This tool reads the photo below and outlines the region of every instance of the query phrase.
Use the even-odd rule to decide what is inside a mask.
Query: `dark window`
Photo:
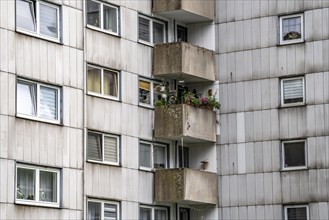
[[[306,166],[306,162],[305,145],[305,141],[302,141],[298,142],[283,142],[284,160],[284,168]]]
[[[187,28],[183,27],[178,25],[177,28],[177,41],[180,42],[182,41],[187,42]]]

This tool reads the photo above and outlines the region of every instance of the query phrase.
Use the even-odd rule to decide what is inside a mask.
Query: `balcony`
[[[192,82],[211,82],[215,81],[215,56],[214,51],[203,48],[184,42],[177,42],[171,43],[158,44],[154,46],[153,56],[153,72],[154,76],[183,80],[187,83]]]
[[[155,201],[158,202],[184,203],[187,204],[210,204],[217,205],[217,174],[205,171],[194,170],[186,168],[176,168],[172,169],[155,170]]]
[[[176,140],[180,141],[182,136],[184,138],[184,142],[188,143],[207,142],[216,142],[216,113],[211,110],[197,108],[184,104],[176,104],[178,105],[173,105],[158,107],[155,108],[155,135],[154,133],[155,138],[171,140]]]
[[[176,20],[181,22],[188,23],[193,23],[209,21],[213,21],[215,13],[215,0],[206,0],[208,1],[200,0],[195,1],[187,0],[153,0],[153,12]]]

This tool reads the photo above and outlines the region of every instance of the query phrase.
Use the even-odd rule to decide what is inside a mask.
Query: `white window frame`
[[[143,208],[150,209],[151,211],[151,220],[156,220],[155,217],[155,210],[162,210],[166,211],[166,214],[167,220],[169,219],[169,212],[167,207],[155,206],[144,205],[140,205],[139,208],[139,219],[140,217],[140,209]]]
[[[15,7],[16,31],[37,37],[38,37],[52,41],[54,41],[59,43],[61,39],[61,7],[55,4],[49,3],[44,1],[36,0],[20,0],[23,1],[32,3],[34,11],[33,10],[33,15],[34,25],[36,30],[35,32],[21,28],[17,26],[17,8]],[[57,38],[48,36],[40,33],[40,4],[45,5],[49,7],[51,7],[57,10],[57,25],[58,23],[57,31],[58,35]]]
[[[307,144],[306,140],[292,140],[290,141],[282,141],[281,145],[281,149],[282,165],[281,163],[282,169],[283,171],[296,170],[298,170],[307,169],[308,165],[307,145]],[[294,166],[286,167],[285,164],[285,144],[288,143],[304,143],[304,148],[305,162],[305,166]]]
[[[292,44],[297,43],[304,42],[304,21],[303,14],[295,14],[291,15],[281,16],[279,18],[279,41],[280,45]],[[290,40],[284,40],[283,37],[283,20],[289,18],[294,18],[296,17],[300,17],[301,21],[301,37],[300,39]]]
[[[17,204],[32,205],[40,206],[53,207],[59,207],[60,205],[60,191],[62,187],[60,185],[61,181],[61,173],[59,169],[52,168],[28,165],[20,164],[16,164],[16,170],[15,168],[16,173],[15,186],[15,203]],[[17,185],[18,173],[17,168],[33,170],[36,172],[35,181],[35,200],[31,200],[19,199],[17,197]],[[42,171],[56,173],[57,177],[57,202],[50,202],[40,201],[39,198],[39,194],[40,186],[39,182],[40,178],[40,171]]]
[[[117,207],[117,219],[119,220],[120,218],[120,202],[114,201],[105,200],[90,198],[88,198],[87,201],[87,212],[86,212],[87,214],[86,219],[88,219],[88,203],[91,202],[100,203],[101,205],[101,219],[103,220],[104,218],[104,204],[109,204],[118,206]]]
[[[23,114],[17,112],[17,107],[16,110],[16,116],[23,118],[27,118],[30,119],[35,120],[52,123],[59,124],[61,123],[61,100],[62,98],[61,93],[61,89],[58,87],[46,84],[33,81],[20,78],[17,78],[16,85],[16,90],[17,88],[17,84],[19,84],[19,82],[24,82],[32,84],[35,84],[37,88],[36,101],[36,116]],[[40,112],[40,104],[39,106],[40,98],[40,86],[45,87],[46,87],[57,90],[57,98],[58,96],[57,103],[57,116],[56,114],[57,119],[56,120],[50,119],[42,118],[39,116]],[[18,102],[17,91],[16,93],[16,108],[17,106],[17,100]]]
[[[140,145],[141,143],[146,144],[151,146],[151,147],[150,157],[151,167],[149,167],[141,166],[139,161],[138,159],[139,167],[142,170],[150,171],[153,171],[157,168],[154,168],[154,145],[156,146],[163,147],[165,150],[165,168],[163,169],[167,169],[168,167],[168,146],[166,144],[158,143],[149,142],[149,141],[140,140],[139,143],[139,151],[137,152],[140,152]],[[140,159],[140,154],[138,158]]]
[[[146,79],[148,78],[139,77],[138,82],[138,101],[139,105],[144,107],[153,108],[155,106],[154,99],[155,98],[154,95],[154,89],[155,85],[160,85],[160,82],[154,80]],[[142,81],[149,82],[150,84],[150,104],[147,104],[139,101],[139,82]]]
[[[89,64],[87,64],[87,71],[86,69],[87,75],[87,94],[95,96],[119,101],[120,100],[121,92],[121,85],[120,87],[121,81],[120,72],[112,69],[100,67],[95,65]],[[117,92],[117,96],[113,96],[105,94],[104,93],[104,70],[106,71],[113,72],[117,74],[118,85]],[[94,91],[89,91],[88,84],[88,67],[90,67],[101,70],[101,93],[93,92]]]
[[[301,77],[284,78],[280,79],[281,95],[281,106],[284,107],[294,106],[303,105],[306,103],[305,86],[305,77],[303,76],[299,76]],[[302,79],[303,91],[303,101],[301,102],[289,103],[285,104],[284,101],[284,87],[283,85],[284,81],[296,80],[298,79]]]
[[[285,205],[284,208],[284,220],[289,220],[288,217],[288,209],[291,208],[298,208],[302,207],[306,208],[307,218],[307,220],[311,219],[309,217],[309,205]]]
[[[150,46],[154,46],[153,26],[153,22],[158,23],[163,25],[163,35],[164,42],[162,43],[166,43],[166,35],[167,37],[166,28],[166,22],[163,21],[158,19],[153,18],[140,14],[138,14],[137,25],[137,34],[138,42],[141,43],[146,44]],[[150,37],[150,42],[143,40],[139,39],[139,17],[141,17],[150,21],[149,31]]]
[[[119,26],[120,20],[120,14],[119,6],[111,5],[113,4],[104,3],[100,1],[94,0],[86,0],[86,25],[88,28],[97,30],[114,35],[119,36],[119,30],[120,24]],[[117,32],[112,32],[114,31],[104,29],[103,24],[104,24],[103,15],[103,9],[104,5],[108,7],[112,8],[116,10],[117,18],[116,29],[117,27]],[[97,27],[90,24],[88,24],[87,6],[88,1],[92,1],[100,4],[100,27]]]
[[[119,166],[120,164],[120,148],[121,144],[120,140],[120,136],[116,135],[99,132],[94,131],[90,130],[87,130],[87,134],[86,149],[86,160],[89,162],[104,164],[111,165]],[[88,150],[88,139],[89,133],[97,134],[103,136],[101,137],[102,141],[101,145],[102,149],[102,159],[101,161],[90,159],[89,159],[87,154]],[[117,162],[105,161],[104,157],[104,137],[116,138],[117,140]]]

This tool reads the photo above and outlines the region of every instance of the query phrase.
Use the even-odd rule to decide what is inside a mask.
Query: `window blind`
[[[105,136],[104,139],[104,159],[105,161],[116,162],[118,161],[118,147],[117,138],[116,138]]]
[[[99,160],[99,161],[102,160],[102,156],[101,139],[101,135],[92,133],[88,133],[88,138],[87,155],[88,159]]]
[[[150,20],[146,19],[142,17],[139,17],[139,39],[145,41],[150,42]]]
[[[287,213],[287,214],[288,219],[286,220],[293,220],[297,219],[300,220],[307,220],[307,208],[305,207],[298,207],[294,208],[288,208]]]
[[[40,3],[40,33],[44,35],[57,38],[58,36],[58,20],[57,15],[58,9],[53,7],[48,6]]]
[[[116,220],[117,218],[117,206],[113,204],[106,204],[105,202],[104,207],[104,220]]]
[[[303,102],[303,79],[301,78],[297,79],[289,80],[284,80],[283,83],[283,97],[285,105],[287,103]]]
[[[40,109],[39,116],[43,118],[50,119],[57,119],[58,108],[57,104],[58,102],[58,98],[57,89],[50,88],[48,87],[40,86]]]
[[[154,22],[153,23],[153,42],[154,44],[159,43],[163,43],[164,41],[164,25],[160,23]]]

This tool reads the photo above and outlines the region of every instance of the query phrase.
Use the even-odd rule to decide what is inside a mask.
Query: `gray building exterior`
[[[179,219],[292,219],[297,216],[309,219],[328,219],[329,165],[329,1],[267,0],[222,0],[216,1],[162,0],[124,1],[110,0],[0,0],[0,219]],[[213,111],[181,104],[166,108],[156,107],[157,100],[165,99],[164,91],[180,91],[188,89],[200,97],[211,93],[220,100],[221,109]]]

